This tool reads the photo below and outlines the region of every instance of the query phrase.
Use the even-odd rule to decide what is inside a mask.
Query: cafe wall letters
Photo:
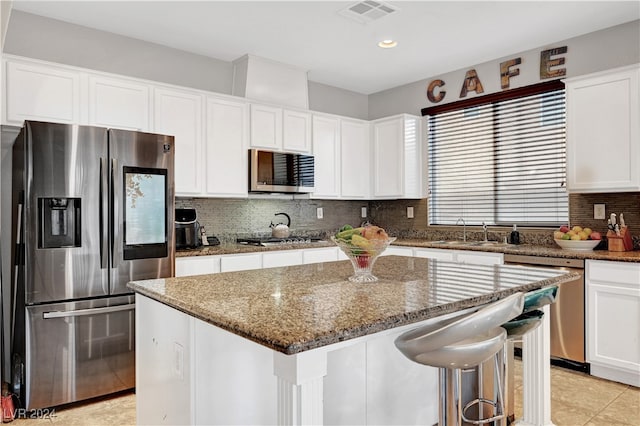
[[[567,46],[563,46],[542,51],[540,55],[540,68],[539,75],[541,80],[552,78],[558,78],[566,75],[566,68],[556,68],[565,64],[565,57],[551,58],[555,56],[567,53]],[[500,85],[503,90],[510,88],[510,78],[520,75],[520,69],[515,66],[522,64],[522,59],[519,57],[500,63]],[[475,69],[471,69],[466,72],[460,93],[460,98],[465,98],[468,92],[473,92],[479,94],[484,92],[481,80]],[[446,84],[443,80],[435,79],[428,84],[427,91],[427,97],[430,102],[435,103],[441,102],[445,97],[447,92],[443,89]]]

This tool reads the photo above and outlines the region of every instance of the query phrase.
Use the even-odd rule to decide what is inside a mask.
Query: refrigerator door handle
[[[101,269],[106,269],[108,266],[108,233],[107,235],[108,225],[104,225],[106,220],[107,224],[109,219],[107,210],[108,202],[108,177],[106,159],[100,157],[100,172],[99,195],[99,227],[100,249],[100,265]]]
[[[115,186],[116,188],[115,176],[117,165],[116,159],[111,159],[110,182],[111,182],[110,189],[111,220],[109,221],[110,229],[109,229],[111,245],[110,249],[111,253],[111,268],[117,268],[117,260],[115,250],[115,228],[119,222],[117,215],[117,207],[115,197]]]
[[[110,313],[136,309],[135,308],[135,304],[131,303],[133,304],[128,304],[96,308],[83,309],[66,311],[59,311],[43,312],[43,319],[65,318],[70,317],[75,317]]]

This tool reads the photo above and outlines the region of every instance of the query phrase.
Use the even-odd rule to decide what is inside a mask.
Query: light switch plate
[[[605,204],[594,204],[594,219],[600,219],[604,220],[606,216],[605,211]]]
[[[408,207],[407,208],[407,218],[414,218],[414,208],[410,206]]]
[[[318,207],[317,210],[317,219],[323,219],[323,209],[322,207]]]
[[[361,218],[366,218],[367,216],[367,207],[362,207],[361,210]]]

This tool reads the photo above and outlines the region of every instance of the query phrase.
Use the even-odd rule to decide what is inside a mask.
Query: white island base
[[[137,293],[136,298],[136,377],[137,423],[141,425],[178,424],[249,424],[253,425],[294,424],[372,424],[433,425],[438,420],[438,370],[408,361],[395,347],[393,341],[399,334],[424,323],[412,324],[292,355],[285,355],[195,318]],[[517,422],[522,425],[551,425],[550,406],[549,325],[546,319],[542,326],[527,336],[523,345],[524,417]]]

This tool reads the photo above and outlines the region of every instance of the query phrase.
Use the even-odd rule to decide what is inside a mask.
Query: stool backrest
[[[460,341],[486,332],[514,318],[522,313],[524,302],[524,293],[516,293],[482,308],[477,311],[461,317],[457,317],[443,325],[442,323],[431,324],[411,330],[398,337],[395,341],[396,347],[406,356],[411,359],[422,353],[429,352]]]

